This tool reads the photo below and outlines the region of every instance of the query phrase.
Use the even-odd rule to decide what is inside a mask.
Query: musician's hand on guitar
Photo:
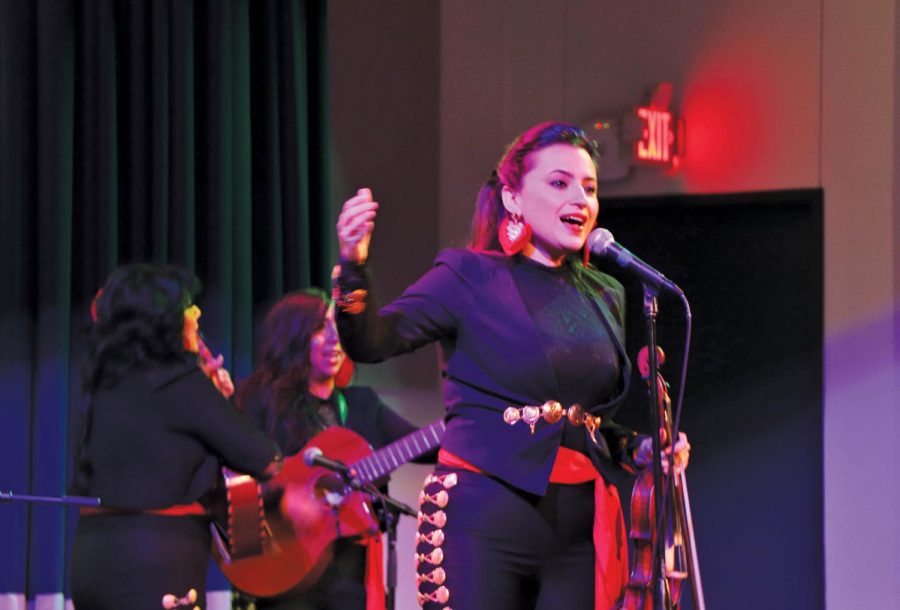
[[[298,535],[310,534],[323,524],[329,511],[314,497],[310,493],[307,486],[288,484],[284,489],[281,501],[281,511],[292,523]]]
[[[690,455],[690,444],[684,432],[679,432],[679,438],[674,447],[675,461],[678,466],[683,470],[687,467]],[[641,443],[635,452],[634,460],[636,465],[641,468],[651,465],[653,460],[652,439],[647,436]],[[668,473],[669,462],[668,455],[670,450],[668,447],[662,451],[662,463],[664,472]],[[666,440],[663,436],[662,440],[665,444]]]

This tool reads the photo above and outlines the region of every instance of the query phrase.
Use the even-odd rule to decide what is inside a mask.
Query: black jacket
[[[82,472],[76,479],[75,493],[99,497],[105,506],[143,509],[162,508],[178,504],[189,504],[199,499],[214,487],[221,463],[234,470],[260,476],[279,453],[277,446],[221,395],[195,363],[138,368],[125,376],[114,387],[101,389],[92,396],[87,425],[86,443],[76,467]]]
[[[470,463],[520,489],[539,495],[544,494],[562,436],[563,425],[539,422],[533,435],[523,423],[511,426],[504,422],[502,413],[508,406],[539,405],[550,399],[557,399],[555,374],[544,353],[538,333],[520,295],[510,269],[511,259],[503,255],[455,249],[440,252],[432,269],[381,311],[376,310],[364,267],[344,263],[338,282],[343,293],[360,288],[370,292],[365,312],[354,315],[338,310],[337,321],[342,343],[354,361],[377,362],[397,354],[412,351],[427,343],[441,341],[446,363],[444,386],[447,426],[442,446]],[[629,461],[637,440],[635,433],[615,423],[612,416],[627,390],[631,367],[624,350],[624,292],[618,281],[593,269],[570,266],[597,313],[597,324],[603,324],[620,357],[621,376],[617,394],[598,404],[584,407],[603,418],[597,445],[588,441],[589,453],[601,474],[612,475],[611,469]]]

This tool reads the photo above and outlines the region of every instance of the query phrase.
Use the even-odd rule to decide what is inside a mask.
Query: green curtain
[[[236,379],[248,374],[252,363],[254,325],[270,304],[287,290],[327,283],[334,250],[327,187],[327,114],[325,72],[325,0],[133,0],[0,0],[0,389],[3,403],[0,430],[0,493],[62,496],[69,475],[74,416],[80,406],[78,370],[89,300],[114,266],[133,261],[171,262],[191,267],[204,282],[202,328],[213,350],[224,353]],[[15,598],[64,594],[74,510],[0,500],[0,608]]]

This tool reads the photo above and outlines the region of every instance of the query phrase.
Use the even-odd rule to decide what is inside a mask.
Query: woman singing
[[[163,608],[206,608],[205,579],[210,548],[209,520],[200,502],[214,488],[221,463],[263,479],[275,475],[282,459],[277,446],[259,431],[224,398],[198,365],[200,309],[192,302],[200,284],[186,269],[133,263],[112,272],[95,303],[95,322],[90,330],[82,383],[90,400],[76,458],[74,493],[101,498],[102,508],[81,510],[72,553],[72,587],[74,607],[95,610],[159,610]]]
[[[630,365],[624,350],[624,292],[619,282],[588,265],[582,250],[598,215],[596,149],[576,125],[545,122],[525,131],[511,144],[478,194],[469,248],[445,250],[438,255],[434,267],[385,308],[376,310],[365,264],[378,205],[367,188],[345,203],[337,225],[343,267],[337,281],[338,327],[347,352],[355,361],[376,362],[439,340],[445,353],[445,399],[447,428],[435,473],[426,479],[421,498],[417,554],[419,601],[428,608],[504,610],[566,608],[607,610],[620,598],[626,578],[626,542],[618,494],[609,480],[614,469],[646,464],[651,456],[650,439],[617,425],[612,417],[627,391]],[[683,437],[674,449],[686,461],[688,444]]]

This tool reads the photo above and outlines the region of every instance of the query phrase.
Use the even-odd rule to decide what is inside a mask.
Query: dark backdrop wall
[[[381,203],[369,259],[376,278],[375,295],[383,303],[397,296],[430,266],[439,246],[438,168],[440,164],[439,149],[440,3],[415,0],[396,0],[386,3],[363,0],[329,0],[329,83],[332,126],[332,199],[336,208],[363,186],[371,187],[375,199]],[[372,379],[381,390],[437,390],[436,348],[429,346],[413,356],[403,356],[378,365],[377,369],[361,366],[363,379]],[[439,405],[415,405],[414,411],[440,412]],[[417,413],[405,413],[415,420]]]
[[[600,224],[610,229],[620,243],[680,285],[691,304],[693,328],[681,428],[689,434],[694,457],[687,472],[707,604],[710,608],[816,610],[824,608],[822,431],[823,291],[823,195],[821,189],[740,194],[606,199],[601,202]],[[677,297],[659,296],[658,341],[668,358],[661,371],[671,386],[673,400],[678,393],[685,338],[685,310]],[[640,282],[611,264],[600,264],[625,283],[628,297],[627,348],[632,357],[648,340]],[[640,429],[649,430],[649,411],[643,393],[634,391],[621,419]],[[622,478],[623,498],[629,498],[631,480]],[[748,577],[758,584],[748,588]]]
[[[376,282],[373,293],[383,303],[394,298],[428,268],[441,244],[439,228],[441,14],[445,3],[408,0],[375,3],[370,0],[328,0],[328,53],[331,132],[331,191],[334,210],[361,186],[369,186],[381,204],[369,260]],[[358,382],[373,385],[384,400],[411,421],[423,425],[443,416],[437,349],[428,345],[414,354],[402,356],[381,364],[359,366]],[[398,529],[397,610],[417,608],[413,562],[405,560],[414,553],[415,519],[401,519]],[[391,495],[414,506],[429,466],[409,463],[392,474]]]
[[[80,403],[77,376],[88,301],[114,266],[131,261],[173,262],[193,268],[206,285],[199,302],[205,314],[201,323],[212,349],[223,352],[237,379],[250,372],[254,319],[285,291],[312,284],[325,285],[333,258],[332,225],[327,186],[328,130],[325,70],[325,0],[246,1],[70,0],[28,2],[0,1],[0,337],[0,392],[3,398],[0,444],[0,491],[55,496],[64,494],[69,463],[69,439]],[[0,502],[0,596],[10,602],[63,592],[73,510]]]

